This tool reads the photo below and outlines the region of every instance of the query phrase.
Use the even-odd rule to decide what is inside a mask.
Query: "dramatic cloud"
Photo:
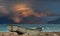
[[[44,12],[42,12],[40,11],[38,12],[38,11],[36,11],[31,6],[36,7],[36,9],[39,8],[38,10],[40,10],[40,6],[39,5],[38,6],[36,2],[38,1],[35,1],[35,0],[32,1],[32,0],[29,0],[29,1],[24,1],[22,0],[20,1],[20,0],[18,0],[18,1],[17,0],[11,0],[11,1],[8,1],[6,0],[6,1],[4,0],[6,2],[6,7],[4,3],[0,3],[0,16],[2,13],[3,15],[8,15],[10,19],[12,19],[14,22],[19,23],[23,20],[23,18],[27,18],[31,16],[35,17],[36,19],[38,19],[38,18],[41,19],[41,17],[44,17],[44,16],[60,16],[60,14],[53,14],[53,13],[51,13],[48,10],[46,11],[43,10],[41,7],[42,10],[43,10]],[[29,20],[28,23],[43,23],[44,22],[45,23],[44,19],[43,20],[36,20],[34,19],[34,20]],[[36,5],[33,5],[32,3],[36,3]],[[2,2],[2,0],[0,0]],[[8,10],[7,10],[8,7]],[[19,2],[17,3],[17,2]],[[33,2],[31,3],[31,2]],[[8,11],[8,10],[10,10]],[[6,2],[7,1],[7,2]],[[16,2],[17,1],[17,2]],[[32,4],[32,5],[31,4]],[[39,6],[39,7],[38,7]],[[43,7],[44,8],[44,7]]]
[[[23,3],[21,4],[16,4],[10,9],[14,12],[11,13],[15,14],[11,16],[13,16],[13,20],[18,23],[22,21],[22,18],[26,18],[30,16],[31,16],[40,17],[38,18],[45,16],[54,16],[56,14],[52,14],[48,12],[38,13],[39,12],[34,12],[34,8],[33,10],[29,5],[28,7],[28,4]],[[34,21],[33,20],[33,22],[34,22]]]

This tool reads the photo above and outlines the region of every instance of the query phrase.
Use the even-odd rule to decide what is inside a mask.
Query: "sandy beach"
[[[29,35],[26,34],[20,35],[15,32],[0,32],[0,36],[33,36],[31,34]],[[39,36],[60,36],[60,32],[41,32]]]

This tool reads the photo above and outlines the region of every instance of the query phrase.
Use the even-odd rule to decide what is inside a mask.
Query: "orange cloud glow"
[[[12,20],[17,23],[21,22],[22,19],[18,17],[13,17]]]
[[[12,19],[16,22],[21,22],[22,19],[20,19],[21,17],[19,16],[26,17],[33,16],[38,17],[47,16],[47,13],[38,13],[34,12],[34,10],[26,4],[25,3],[23,4],[17,4],[12,7],[12,11],[13,11],[15,17]],[[49,13],[48,15],[50,15]]]

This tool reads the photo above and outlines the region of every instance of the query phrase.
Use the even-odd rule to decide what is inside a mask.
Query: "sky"
[[[49,21],[54,21],[58,19],[60,19],[60,2],[57,0],[56,1],[50,0],[0,0],[0,24],[14,24],[18,23],[21,24],[48,24]],[[58,22],[58,24],[59,24],[59,23]]]

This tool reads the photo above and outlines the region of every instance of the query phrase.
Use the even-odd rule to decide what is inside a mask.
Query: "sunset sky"
[[[60,23],[60,2],[57,0],[54,1],[53,0],[0,0],[0,24],[13,24],[13,23],[16,24],[16,23],[19,23],[19,24],[59,24]],[[57,22],[56,21],[57,21]],[[56,23],[55,23],[56,22]]]

